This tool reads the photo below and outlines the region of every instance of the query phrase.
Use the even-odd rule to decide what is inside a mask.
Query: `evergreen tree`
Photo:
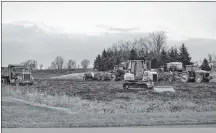
[[[137,60],[138,58],[137,51],[135,49],[131,49],[130,54],[129,60]]]
[[[104,49],[102,53],[102,58],[106,58],[107,57],[107,53],[105,49]]]
[[[176,60],[174,48],[172,47],[169,52],[169,62],[175,62]]]
[[[107,56],[106,60],[107,68],[108,70],[112,70],[113,69],[115,64],[114,53],[109,49],[107,52]]]
[[[169,58],[167,53],[165,49],[162,49],[161,53],[161,57],[160,64],[164,66],[165,64],[169,62]]]
[[[181,63],[182,61],[184,68],[185,66],[186,65],[190,65],[191,63],[191,58],[186,47],[185,48],[185,44],[182,44],[181,48],[180,46],[179,60]]]
[[[141,60],[145,60],[145,53],[143,49],[139,51],[139,55],[138,59]]]
[[[207,59],[205,58],[203,61],[202,66],[201,64],[201,69],[206,71],[210,71],[211,69],[209,65],[209,63]]]
[[[94,67],[92,68],[99,70],[100,69],[99,66],[100,68],[99,64],[101,60],[101,58],[99,54],[94,61]]]
[[[102,71],[107,71],[108,70],[107,65],[107,53],[105,49],[104,49],[102,53],[101,60],[101,64],[100,64],[102,68]]]
[[[154,69],[159,67],[158,60],[157,58],[153,58],[151,61],[151,68]]]
[[[174,48],[174,53],[175,61],[178,62],[179,60],[179,54],[177,48]]]
[[[113,70],[113,69],[115,65],[115,61],[114,57],[109,57],[107,61],[107,69],[109,70]]]
[[[117,65],[121,63],[121,57],[119,56],[117,56],[115,61],[115,65]]]

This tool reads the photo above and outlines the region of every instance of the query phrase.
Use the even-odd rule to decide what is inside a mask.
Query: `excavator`
[[[153,89],[153,90],[158,92],[169,91],[174,92],[173,86],[164,86],[154,85],[158,83],[158,74],[156,70],[152,69],[151,68],[151,61],[139,60],[129,60],[127,63],[126,72],[124,76],[124,78],[123,89],[127,90],[133,88],[142,88]]]

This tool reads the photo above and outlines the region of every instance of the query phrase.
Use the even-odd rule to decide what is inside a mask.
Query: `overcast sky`
[[[46,29],[49,25],[53,32],[76,33],[84,33],[92,35],[100,35],[101,32],[115,32],[119,31],[123,32],[127,31],[134,32],[148,32],[158,30],[166,30],[169,40],[182,40],[188,38],[205,38],[216,39],[216,2],[212,3],[208,2],[204,3],[166,3],[167,2],[159,3],[149,3],[145,2],[135,3],[129,3],[123,2],[119,3],[115,2],[111,3],[101,2],[102,3],[88,2],[84,3],[72,2],[40,2],[18,2],[2,3],[2,19],[3,23],[7,23],[30,22],[40,24],[40,26],[46,25]]]
[[[212,3],[207,2],[205,3],[160,3],[149,3],[145,2],[139,3],[116,3],[108,3],[104,2],[99,3],[89,2],[83,3],[67,2],[57,2],[53,3],[49,2],[36,3],[32,2],[26,3],[22,2],[18,3],[3,3],[3,23],[21,21],[41,22],[51,26],[59,27],[63,30],[67,32],[103,32],[104,30],[101,25],[106,26],[118,28],[138,28],[142,31],[150,31],[160,29],[165,29],[169,31],[179,35],[192,37],[211,38],[216,38],[216,2]]]

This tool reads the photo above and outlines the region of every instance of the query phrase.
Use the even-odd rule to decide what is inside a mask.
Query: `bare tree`
[[[27,61],[20,63],[27,67],[31,69],[32,70],[38,69],[37,68],[37,61],[35,60],[27,60]]]
[[[211,64],[212,62],[212,67],[216,69],[216,55],[214,55],[216,54],[212,55],[212,61]]]
[[[208,54],[208,59],[209,63],[212,63],[213,57],[213,55],[212,54]]]
[[[44,69],[43,68],[43,64],[40,65],[40,70]]]
[[[77,67],[76,66],[76,61],[72,60],[69,60],[67,64],[67,68],[69,69]]]
[[[208,58],[209,66],[212,68],[216,68],[216,57],[215,53],[211,54],[208,54]]]
[[[81,61],[81,64],[83,68],[87,68],[89,66],[90,62],[88,59],[85,59]]]
[[[160,56],[160,54],[163,48],[165,47],[166,43],[166,39],[165,32],[161,31],[159,32],[154,32],[149,34],[149,39],[151,39],[147,42],[151,45],[148,46],[152,46],[152,50],[154,53],[156,58],[159,58]]]
[[[57,66],[55,62],[53,62],[55,61],[51,62],[51,66],[48,68],[53,69],[57,69]]]
[[[142,49],[149,51],[152,50],[152,46],[150,42],[150,39],[147,37],[143,38],[141,38],[138,40],[139,46],[139,50]]]
[[[51,64],[51,68],[54,69],[62,69],[63,67],[64,60],[63,57],[59,56],[57,56],[53,62]]]

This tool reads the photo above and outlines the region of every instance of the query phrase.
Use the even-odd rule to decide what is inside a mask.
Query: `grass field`
[[[18,128],[22,127],[27,128],[57,128],[80,127],[117,127],[122,126],[120,127],[155,126],[159,126],[164,125],[162,126],[168,125],[166,126],[175,125],[199,125],[201,128],[203,124],[208,125],[215,126],[215,122],[216,114],[215,112],[202,112],[198,113],[194,112],[168,113],[160,112],[162,113],[126,113],[122,112],[116,113],[97,113],[91,112],[87,113],[67,111],[63,109],[58,109],[50,108],[49,106],[45,106],[41,107],[36,105],[4,98],[3,99],[2,109],[3,113],[2,122],[2,127],[13,128]]]
[[[47,79],[51,77],[61,76],[64,75],[76,73],[81,73],[85,72],[94,71],[93,69],[85,69],[79,68],[81,69],[75,68],[77,69],[57,69],[57,70],[55,69],[51,70],[53,69],[49,70],[36,70],[32,71],[32,75],[33,75],[35,79]]]
[[[109,81],[105,82],[99,81],[89,81],[50,79],[43,80],[37,80],[35,85],[31,86],[22,86],[18,87],[12,86],[2,86],[3,105],[2,108],[2,126],[5,127],[75,127],[79,126],[83,127],[102,126],[142,126],[168,124],[216,124],[216,83],[204,83],[200,84],[188,83],[183,84],[177,82],[172,84],[177,92],[173,93],[169,92],[157,93],[150,90],[143,89],[131,90],[126,91],[122,89],[122,82],[113,82]],[[29,104],[18,101],[16,99],[27,101]]]

